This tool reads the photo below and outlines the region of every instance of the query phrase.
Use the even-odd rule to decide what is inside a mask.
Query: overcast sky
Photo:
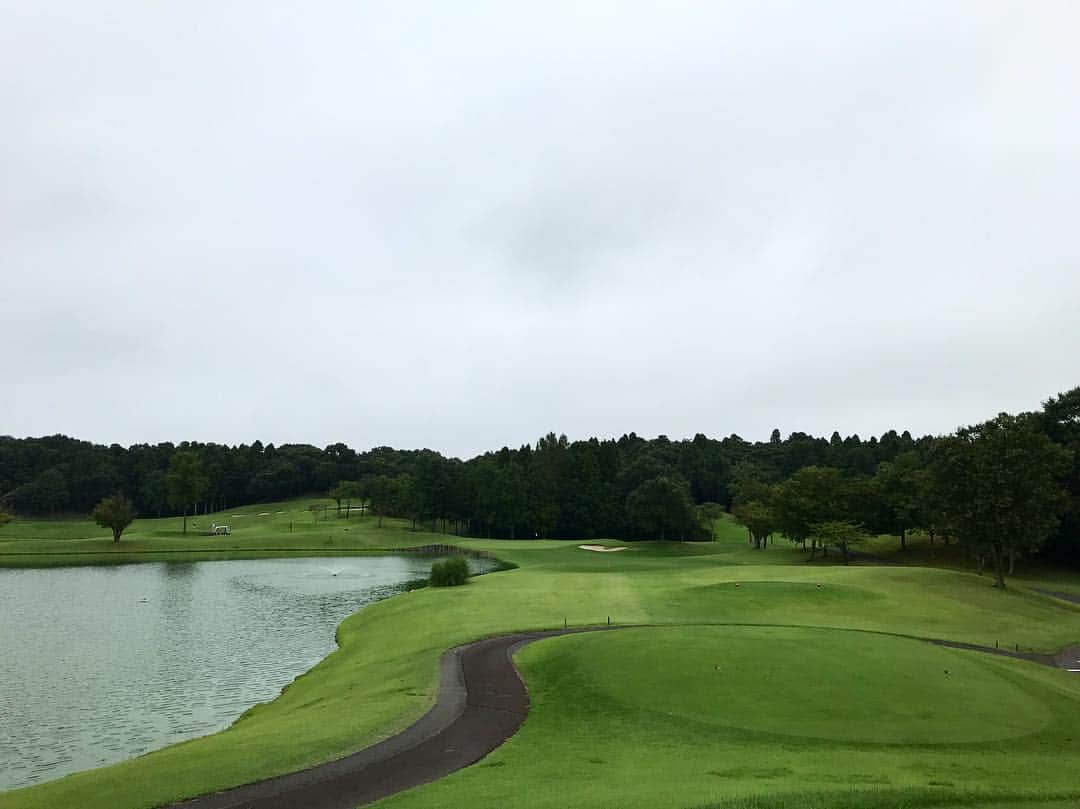
[[[550,429],[577,438],[623,434],[766,438],[772,428],[821,434],[942,433],[1003,411],[1021,411],[1080,383],[1080,8],[1076,2],[717,3],[541,2],[530,3],[358,2],[0,0],[0,259],[2,314],[0,435],[66,434],[98,442],[206,441],[423,446],[462,456],[533,441]]]

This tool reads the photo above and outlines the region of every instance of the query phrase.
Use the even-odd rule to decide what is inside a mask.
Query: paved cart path
[[[350,809],[437,779],[480,760],[514,734],[524,722],[529,708],[528,692],[512,660],[513,653],[523,645],[539,639],[580,632],[623,628],[611,626],[512,634],[479,641],[449,650],[442,656],[440,686],[434,706],[422,718],[401,733],[338,761],[170,805],[169,809]],[[895,635],[953,648],[1016,658],[1071,670],[1080,665],[1080,647],[1070,647],[1055,655],[1024,652],[914,636]]]
[[[528,692],[510,657],[521,645],[544,638],[594,629],[571,629],[506,635],[476,642],[449,650],[442,656],[440,685],[434,707],[417,722],[399,734],[345,758],[290,774],[269,779],[174,804],[169,809],[349,809],[439,778],[478,761],[515,733],[524,721],[529,707]]]

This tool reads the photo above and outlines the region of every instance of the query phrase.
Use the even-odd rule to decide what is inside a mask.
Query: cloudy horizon
[[[202,2],[160,7],[124,0],[103,8],[62,0],[31,4],[0,0],[0,255],[6,304],[0,435],[67,435],[108,445],[187,440],[429,448],[460,457],[530,443],[551,430],[571,438],[705,434],[765,441],[773,428],[821,435],[942,434],[1006,411],[1020,412],[1080,383],[1080,246],[1074,221],[1080,205],[1079,7],[1069,2],[910,4],[689,3],[401,4]]]

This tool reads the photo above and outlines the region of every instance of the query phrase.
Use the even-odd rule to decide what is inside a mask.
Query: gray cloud
[[[457,455],[530,441],[550,429],[585,435],[731,433],[762,439],[772,429],[873,434],[892,428],[939,433],[1006,409],[1025,409],[1080,380],[1080,248],[1074,234],[1080,184],[1077,11],[1072,3],[824,4],[570,3],[449,7],[444,4],[189,3],[170,8],[123,1],[104,9],[55,0],[39,4],[0,2],[0,254],[8,351],[1,353],[0,431],[18,435],[64,432],[107,443],[185,439],[431,446]]]

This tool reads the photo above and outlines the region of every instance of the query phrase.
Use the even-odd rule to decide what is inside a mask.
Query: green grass
[[[1031,664],[937,647],[902,636],[920,636],[1049,650],[1080,641],[1080,609],[1017,587],[1002,594],[971,573],[942,568],[804,563],[806,554],[784,542],[758,552],[746,544],[741,528],[725,522],[713,543],[631,543],[623,553],[581,551],[574,542],[469,540],[410,531],[404,523],[356,519],[312,523],[304,502],[238,509],[232,537],[180,537],[178,520],[139,521],[119,554],[103,532],[85,523],[16,522],[0,530],[0,564],[159,558],[188,552],[192,557],[361,552],[441,541],[496,553],[519,569],[478,577],[463,587],[420,590],[369,606],[340,625],[340,648],[270,703],[255,707],[229,729],[127,762],[0,795],[2,809],[54,806],[119,809],[151,806],[334,758],[397,731],[424,712],[432,700],[441,650],[479,637],[515,630],[616,622],[641,628],[544,640],[517,655],[535,706],[520,733],[480,763],[445,779],[384,800],[380,809],[432,807],[587,807],[748,809],[985,806],[1049,809],[1080,804],[1080,677]]]
[[[671,627],[634,629],[597,637],[575,637],[523,652],[522,663],[532,669],[548,654],[548,666],[574,669],[594,698],[632,715],[647,711],[711,726],[782,736],[873,744],[951,744],[1010,739],[1042,731],[1053,719],[1041,700],[1032,697],[994,669],[987,658],[892,636],[819,629],[747,626],[743,627]]]
[[[819,792],[815,793],[800,792],[773,796],[754,796],[730,799],[692,808],[697,809],[944,809],[948,807],[969,806],[992,807],[999,809],[1075,809],[1076,799],[1072,796],[1046,797],[1033,797],[1031,793],[1021,794],[1000,791],[956,790],[911,788],[907,789],[881,789]]]
[[[254,557],[354,553],[405,547],[430,541],[430,535],[409,530],[410,524],[406,520],[386,519],[380,529],[375,518],[358,516],[355,510],[349,520],[335,515],[332,500],[315,497],[307,499],[256,505],[189,518],[187,535],[182,532],[182,518],[137,519],[117,543],[112,542],[110,530],[98,527],[91,519],[17,519],[0,529],[0,567],[115,563],[179,557],[190,559],[250,558]],[[230,526],[231,536],[207,536],[207,531],[212,521]],[[307,511],[309,504],[328,505],[327,518]]]

